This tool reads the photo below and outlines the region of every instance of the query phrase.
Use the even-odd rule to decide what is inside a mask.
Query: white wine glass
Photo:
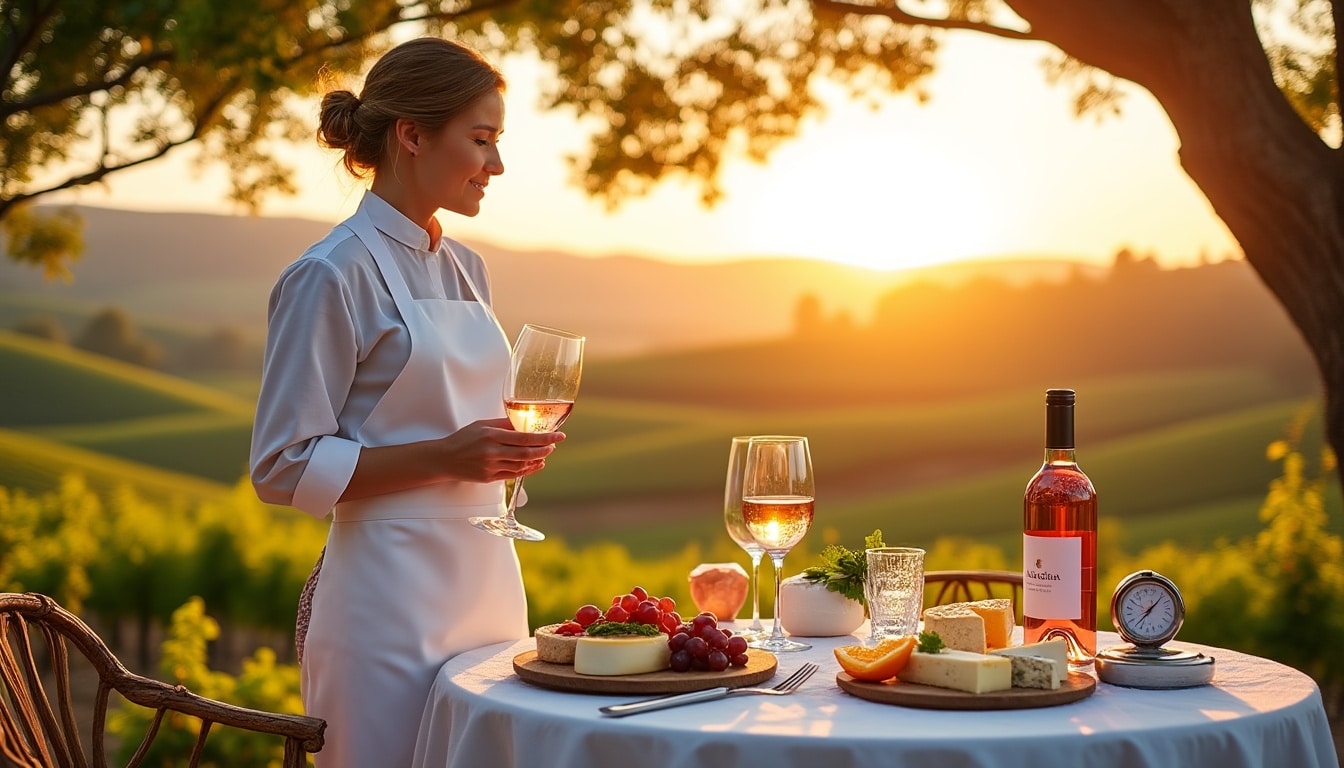
[[[749,440],[743,475],[743,517],[756,542],[770,555],[774,567],[775,587],[774,619],[770,637],[748,645],[775,653],[805,650],[812,646],[785,638],[781,625],[779,608],[784,557],[807,533],[813,521],[815,491],[812,465],[807,438],[795,436],[756,436]]]
[[[760,564],[765,550],[755,539],[746,524],[742,511],[742,490],[743,474],[750,437],[738,436],[732,438],[725,485],[724,512],[725,525],[731,539],[748,554],[751,562],[751,592],[752,620],[750,626],[735,632],[749,641],[764,639],[768,634],[760,620],[759,599],[759,576]]]
[[[572,411],[581,379],[584,337],[566,331],[525,323],[514,346],[503,389],[505,411],[514,429],[520,432],[545,433],[557,430]],[[542,532],[516,522],[515,511],[522,489],[523,477],[515,480],[503,513],[496,516],[473,517],[468,520],[472,525],[495,535],[538,542],[546,537]]]

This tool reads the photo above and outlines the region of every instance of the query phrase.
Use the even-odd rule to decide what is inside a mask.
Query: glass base
[[[769,651],[773,653],[803,651],[811,648],[810,644],[799,642],[784,638],[772,640],[768,638],[766,639],[749,643],[747,647]]]
[[[527,526],[519,524],[513,518],[501,516],[471,517],[468,522],[477,528],[497,536],[518,540],[535,541],[541,541],[545,539],[545,534]]]
[[[742,637],[747,640],[749,644],[766,640],[770,635],[770,631],[763,627],[751,628],[749,625],[740,629],[733,628],[734,635]]]

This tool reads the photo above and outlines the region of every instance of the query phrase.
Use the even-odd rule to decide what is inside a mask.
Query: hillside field
[[[692,405],[634,398],[582,397],[565,429],[568,438],[543,471],[526,481],[531,501],[519,514],[529,522],[575,545],[607,540],[624,544],[637,556],[663,556],[698,541],[709,552],[724,543],[720,508],[729,437],[735,434],[792,433],[809,435],[818,479],[817,533],[806,546],[814,551],[823,537],[855,543],[876,527],[892,542],[931,546],[938,537],[957,536],[1001,547],[1010,557],[1019,547],[1021,490],[1040,462],[1044,394],[1032,388],[936,401],[745,409],[731,404]],[[1078,429],[1079,460],[1099,489],[1102,516],[1130,553],[1167,538],[1198,547],[1257,531],[1259,505],[1279,468],[1265,458],[1267,444],[1284,437],[1295,420],[1306,419],[1302,443],[1308,456],[1316,456],[1322,444],[1318,404],[1257,369],[1220,368],[1174,371],[1073,382],[1079,392]],[[197,499],[223,492],[245,475],[252,403],[214,389],[11,334],[0,334],[0,485],[37,492],[53,489],[64,472],[83,473],[96,488],[128,483],[152,497]],[[1338,485],[1331,480],[1330,512],[1334,529],[1344,530]],[[593,365],[588,375],[602,376],[602,365]]]

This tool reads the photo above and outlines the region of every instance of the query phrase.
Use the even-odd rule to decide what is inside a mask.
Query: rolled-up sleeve
[[[340,414],[349,394],[359,356],[359,341],[350,289],[337,270],[323,259],[307,258],[293,263],[281,276],[271,294],[268,312],[268,331],[262,380],[252,438],[250,476],[259,498],[269,503],[289,505],[320,519],[329,514],[347,486],[355,468],[361,445],[338,435]]]

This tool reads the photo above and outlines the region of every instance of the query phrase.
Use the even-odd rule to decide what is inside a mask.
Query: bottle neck
[[[1074,409],[1072,403],[1066,404],[1048,404],[1046,416],[1045,457],[1045,464],[1076,464],[1074,434]]]
[[[1057,448],[1047,447],[1045,451],[1044,463],[1046,466],[1073,465],[1077,465],[1075,450],[1072,448]]]

